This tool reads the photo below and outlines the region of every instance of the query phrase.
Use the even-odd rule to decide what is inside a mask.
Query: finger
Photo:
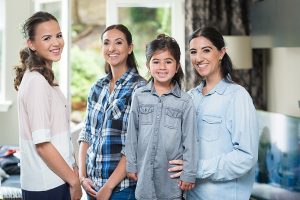
[[[177,172],[179,173],[172,174],[171,173],[170,178],[176,178],[180,177],[180,176],[182,172]]]
[[[184,166],[176,166],[169,168],[168,171],[171,172],[175,172],[182,171],[183,167]]]
[[[173,160],[169,161],[169,164],[179,165],[183,165],[183,160]]]

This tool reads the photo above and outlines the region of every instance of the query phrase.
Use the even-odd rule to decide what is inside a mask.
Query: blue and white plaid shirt
[[[137,88],[146,85],[146,81],[140,76],[134,68],[129,68],[116,83],[114,89],[110,95],[109,90],[109,83],[112,78],[110,74],[99,80],[92,86],[88,99],[87,113],[85,125],[80,134],[78,140],[79,142],[83,141],[88,143],[89,147],[87,151],[86,163],[87,175],[94,183],[95,189],[97,192],[106,182],[115,169],[119,162],[122,154],[121,153],[125,145],[125,141],[127,133],[127,127],[133,91]],[[137,183],[126,178],[113,190],[115,191],[119,191],[136,184]]]

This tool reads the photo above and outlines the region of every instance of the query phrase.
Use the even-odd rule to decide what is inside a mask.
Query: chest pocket
[[[182,112],[179,110],[172,108],[166,108],[164,112],[164,126],[172,129],[178,128],[178,126],[181,121],[182,116]]]
[[[154,109],[155,108],[151,105],[143,105],[139,107],[139,119],[141,124],[144,125],[149,125],[153,123]]]
[[[200,124],[197,125],[200,126],[199,131],[200,138],[201,138],[207,141],[214,141],[218,139],[220,135],[222,119],[221,117],[209,115],[203,115],[201,119]]]
[[[126,105],[125,107],[126,100],[124,99],[117,99],[113,101],[112,106],[112,118],[116,120],[122,118],[120,117],[124,114],[125,110]]]

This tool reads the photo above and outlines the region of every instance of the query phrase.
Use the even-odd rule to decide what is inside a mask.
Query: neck
[[[114,83],[118,80],[119,80],[120,77],[125,73],[126,73],[126,72],[128,68],[127,66],[122,66],[124,67],[110,67],[112,74],[112,80],[110,80]]]
[[[170,91],[172,87],[173,86],[171,82],[163,84],[161,83],[159,83],[154,80],[154,87],[158,95],[160,96]]]
[[[222,79],[221,74],[219,73],[213,76],[210,76],[205,78],[206,84],[202,91],[202,93],[205,95],[206,94],[214,88]]]

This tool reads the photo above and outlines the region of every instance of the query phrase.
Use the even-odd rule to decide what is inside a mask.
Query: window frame
[[[6,62],[6,50],[5,52],[6,40],[5,41],[6,35],[5,29],[6,25],[6,0],[3,0],[3,6],[1,6],[3,10],[0,11],[0,12],[2,16],[0,16],[2,18],[3,22],[2,38],[0,38],[2,40],[0,48],[1,48],[1,55],[0,71],[1,69],[0,76],[0,112],[7,112],[12,103],[11,101],[6,100],[6,80],[5,76],[6,72],[6,68],[4,67]]]

